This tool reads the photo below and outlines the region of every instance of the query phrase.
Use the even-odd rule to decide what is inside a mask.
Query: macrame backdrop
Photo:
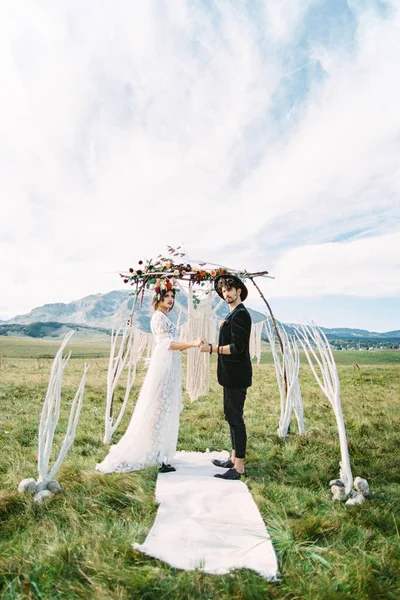
[[[201,336],[210,343],[216,343],[217,339],[217,321],[215,313],[217,307],[213,308],[213,302],[216,294],[213,290],[195,291],[199,301],[195,307],[193,300],[193,289],[191,286],[187,289],[181,287],[188,298],[187,322],[180,328],[180,341],[187,341],[195,339]],[[193,348],[188,350],[187,355],[186,378],[186,391],[189,397],[192,402],[199,397],[208,393],[210,385],[210,365],[209,354],[205,353],[200,353]]]

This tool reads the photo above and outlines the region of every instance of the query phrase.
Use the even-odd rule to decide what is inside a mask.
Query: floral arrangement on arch
[[[155,294],[160,294],[163,289],[178,291],[174,286],[177,280],[184,280],[189,282],[189,284],[203,286],[206,282],[214,280],[217,276],[228,274],[227,269],[221,267],[209,269],[204,268],[206,263],[194,265],[184,261],[186,254],[182,252],[180,247],[175,248],[167,246],[169,257],[158,255],[155,259],[139,260],[137,269],[131,267],[127,273],[119,273],[124,282],[136,287],[136,294],[141,293],[143,298],[146,289],[152,288]],[[194,297],[195,304],[198,304],[198,299]]]

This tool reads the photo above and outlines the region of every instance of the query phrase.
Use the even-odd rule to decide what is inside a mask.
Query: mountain
[[[330,329],[326,328],[322,328],[326,334],[328,338],[330,337],[333,339],[366,339],[375,340],[386,339],[384,340],[393,339],[400,339],[400,330],[385,332],[384,333],[378,332],[372,332],[365,330],[346,328],[334,328]]]
[[[24,336],[36,338],[53,337],[57,338],[63,336],[71,329],[75,329],[79,335],[79,337],[95,336],[100,335],[110,335],[110,330],[104,328],[81,325],[70,323],[50,322],[35,322],[27,324],[4,323],[0,322],[0,336]]]
[[[90,327],[111,329],[116,326],[124,324],[129,316],[132,308],[133,298],[129,291],[114,291],[108,293],[91,295],[67,304],[61,303],[48,304],[35,308],[27,314],[17,316],[1,324],[0,328],[6,325],[14,324],[25,325],[35,323],[44,323],[53,322],[84,325]],[[138,301],[135,311],[135,321],[142,330],[149,331],[149,323],[152,311],[148,297],[141,307]],[[263,314],[252,309],[248,309],[254,322],[265,319]],[[216,312],[222,320],[228,312],[227,306],[223,305]],[[186,296],[179,297],[179,302],[186,307]]]
[[[46,304],[40,307],[35,308],[26,314],[17,316],[7,321],[6,324],[27,324],[37,322],[47,322],[74,323],[84,325],[107,328],[111,329],[116,322],[123,322],[127,317],[132,306],[133,299],[129,292],[123,291],[115,291],[105,294],[94,294],[72,302],[67,304],[61,303]]]
[[[88,329],[103,331],[108,330],[125,323],[131,311],[134,296],[129,291],[117,290],[104,294],[94,294],[67,304],[63,303],[46,304],[40,307],[35,308],[28,313],[0,323],[0,335],[13,335],[11,325],[18,325],[23,326],[37,324],[32,331],[38,333],[47,331],[43,324],[53,324],[47,329],[53,332],[45,335],[56,335],[59,328],[56,324],[64,324],[69,327],[82,326]],[[329,340],[385,340],[400,341],[400,330],[383,333],[371,332],[365,330],[346,328],[322,328]],[[147,297],[141,307],[139,301],[135,310],[135,321],[142,330],[149,331],[149,323],[152,310]],[[265,319],[265,314],[249,308],[253,323]],[[217,311],[218,318],[223,319],[229,311],[224,303]],[[182,293],[177,298],[182,305],[186,305],[186,297]],[[285,325],[288,332],[293,333],[295,325],[291,323]],[[20,335],[30,335],[29,329],[20,329]],[[16,329],[14,334],[18,335]]]

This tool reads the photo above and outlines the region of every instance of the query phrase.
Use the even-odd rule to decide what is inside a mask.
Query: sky
[[[394,0],[172,0],[53,0],[4,0],[0,6],[0,319],[5,320],[47,303],[69,302],[91,294],[126,288],[117,273],[137,264],[138,260],[163,254],[167,245],[183,245],[190,261],[204,261],[250,271],[267,270],[275,278],[258,280],[278,319],[298,323],[309,319],[325,327],[351,327],[379,331],[400,330],[400,7]],[[247,304],[262,311],[263,303],[252,288]]]

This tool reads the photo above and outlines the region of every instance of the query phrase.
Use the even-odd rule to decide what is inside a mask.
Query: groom
[[[228,469],[224,474],[218,474],[214,477],[230,480],[240,479],[245,473],[244,462],[246,451],[246,429],[243,417],[243,411],[248,387],[252,385],[252,368],[249,350],[249,343],[251,327],[251,318],[249,313],[242,302],[247,298],[248,291],[244,283],[236,275],[221,275],[216,278],[214,285],[218,295],[226,301],[230,309],[230,313],[222,324],[220,329],[218,345],[206,344],[200,347],[201,352],[218,353],[218,366],[217,370],[218,382],[223,387],[224,409],[225,418],[229,425],[232,447],[232,451],[230,459],[222,461],[216,459],[212,461],[216,466]]]

